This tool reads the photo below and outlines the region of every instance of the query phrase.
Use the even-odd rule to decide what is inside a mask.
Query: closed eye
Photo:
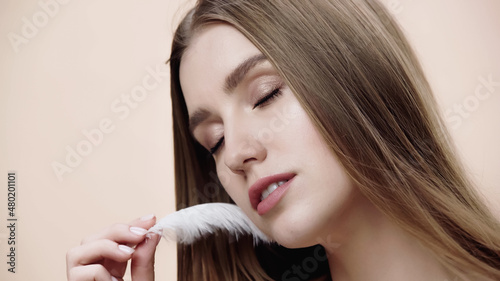
[[[259,100],[254,104],[253,109],[257,108],[258,107],[262,107],[268,104],[277,97],[282,94],[282,86],[279,86],[271,91],[271,92]],[[225,137],[221,137],[214,146],[209,149],[212,155],[216,153],[220,148],[223,143]]]
[[[221,137],[215,145],[211,149],[210,147],[210,152],[212,155],[216,153],[219,149],[223,142],[224,138],[225,137]]]
[[[279,96],[282,92],[281,91],[281,86],[280,86],[271,91],[268,95],[264,96],[262,99],[258,100],[256,104],[254,104],[253,109],[257,108],[258,107],[262,107],[266,105],[270,102],[275,98]]]

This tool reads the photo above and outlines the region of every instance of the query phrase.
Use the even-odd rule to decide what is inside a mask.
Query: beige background
[[[126,222],[146,214],[155,213],[160,217],[174,210],[170,103],[166,78],[147,94],[127,116],[110,106],[125,106],[120,100],[122,94],[130,96],[148,75],[148,70],[167,60],[173,25],[180,19],[179,7],[187,7],[186,1],[175,0],[119,1],[73,0],[63,4],[43,21],[45,12],[36,0],[0,0],[0,160],[1,191],[0,196],[0,280],[65,280],[65,254],[68,249],[79,244],[81,239],[114,222]],[[403,26],[421,59],[463,158],[496,213],[500,216],[500,145],[500,85],[481,88],[481,79],[500,83],[500,2],[493,0],[424,0],[384,0]],[[18,172],[17,210],[17,274],[7,273],[7,220],[7,173],[10,169]],[[86,140],[82,130],[94,130],[107,118],[115,130],[103,134],[103,141],[92,146],[92,151],[59,180],[51,165],[55,161],[66,165],[67,146],[74,150]],[[162,240],[157,252],[157,280],[175,280],[175,246]],[[21,37],[25,20],[33,22],[33,15],[40,27],[25,34],[31,37],[16,47],[8,39],[14,33]],[[461,116],[456,109],[460,105],[465,106]],[[474,96],[477,88],[480,95]]]

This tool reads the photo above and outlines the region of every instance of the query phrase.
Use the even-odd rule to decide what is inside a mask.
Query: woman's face
[[[271,64],[253,44],[234,28],[225,24],[213,24],[196,33],[182,59],[180,70],[180,81],[190,117],[190,128],[197,141],[212,153],[216,163],[218,176],[225,189],[235,202],[262,231],[281,244],[290,248],[314,245],[335,231],[340,225],[344,216],[352,207],[357,191],[294,95]]]

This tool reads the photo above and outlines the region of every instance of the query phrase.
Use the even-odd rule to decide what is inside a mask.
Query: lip
[[[293,173],[282,173],[264,177],[258,180],[250,187],[248,192],[251,205],[261,216],[268,212],[273,207],[277,204],[288,188],[292,180],[296,175]],[[261,202],[261,195],[264,190],[271,184],[280,181],[288,181],[279,187],[265,199]]]

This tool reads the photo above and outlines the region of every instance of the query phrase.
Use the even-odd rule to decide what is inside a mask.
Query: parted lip
[[[261,194],[270,184],[279,182],[280,181],[287,181],[293,178],[296,175],[293,173],[280,173],[282,174],[277,174],[265,177],[259,179],[250,187],[248,192],[251,205],[256,211],[258,205],[261,201]]]

